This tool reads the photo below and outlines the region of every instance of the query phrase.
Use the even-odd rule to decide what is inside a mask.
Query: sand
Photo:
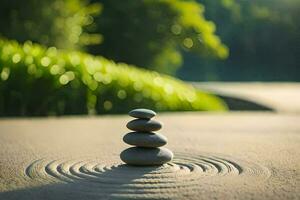
[[[164,123],[163,129],[159,132],[166,136],[169,143],[165,146],[174,152],[175,156],[173,162],[161,166],[151,167],[135,167],[124,165],[119,158],[119,153],[129,146],[122,142],[123,135],[129,131],[125,127],[130,117],[126,116],[82,117],[19,119],[0,119],[0,199],[6,200],[13,199],[139,199],[300,199],[300,158],[299,154],[300,142],[300,116],[293,114],[256,113],[229,113],[219,114],[197,113],[160,114],[156,119]]]
[[[232,98],[236,99],[236,101],[227,101],[228,104],[235,104],[234,107],[238,107],[238,110],[242,109],[243,110],[249,106],[251,106],[246,110],[253,110],[253,108],[260,109],[263,107],[282,113],[300,113],[300,83],[292,82],[252,82],[194,82],[193,85],[204,90],[209,91],[215,94]],[[257,104],[256,106],[249,104],[251,102]],[[243,103],[239,100],[243,100],[249,103]]]

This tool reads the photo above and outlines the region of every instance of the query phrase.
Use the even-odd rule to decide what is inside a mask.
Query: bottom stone
[[[132,165],[161,165],[168,162],[172,160],[173,156],[173,153],[169,150],[165,148],[150,148],[136,147],[132,147],[123,151],[120,155],[121,160],[126,163]]]

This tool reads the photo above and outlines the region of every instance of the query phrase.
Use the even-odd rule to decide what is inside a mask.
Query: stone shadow
[[[14,190],[6,192],[0,192],[0,200],[17,200],[21,199],[26,200],[33,200],[37,199],[50,200],[67,200],[65,199],[79,200],[90,199],[88,200],[105,199],[142,199],[145,192],[143,185],[148,183],[142,179],[147,179],[145,175],[155,171],[160,167],[158,166],[148,167],[144,167],[124,165],[120,165],[92,176],[84,178],[82,176],[74,177],[74,179],[70,179],[70,181],[47,184],[42,186],[37,187]],[[154,197],[150,199],[159,199]],[[148,195],[146,199],[149,199]]]

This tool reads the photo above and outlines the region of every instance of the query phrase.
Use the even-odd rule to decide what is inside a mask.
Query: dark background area
[[[200,59],[195,55],[185,53],[183,67],[177,72],[177,76],[185,80],[200,81],[300,81],[300,75],[299,63],[300,47],[299,20],[300,2],[296,0],[289,0],[285,1],[277,0],[260,0],[246,1],[242,0],[232,1],[220,1],[198,0],[205,5],[206,10],[205,14],[206,18],[215,22],[217,29],[216,33],[220,36],[221,40],[229,47],[230,51],[229,57],[225,60]]]

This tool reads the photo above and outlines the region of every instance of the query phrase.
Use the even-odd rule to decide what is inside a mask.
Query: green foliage
[[[215,22],[218,28],[217,33],[230,49],[230,55],[227,60],[223,61],[211,60],[200,60],[197,57],[191,58],[190,54],[185,57],[186,62],[180,74],[180,77],[189,80],[213,80],[246,81],[300,81],[299,59],[300,51],[300,23],[298,22],[300,17],[300,0],[253,0],[249,1],[239,0],[197,0],[205,6],[206,10],[205,14],[207,18]]]
[[[104,37],[103,44],[90,47],[89,50],[94,54],[99,54],[117,61],[129,63],[167,73],[173,74],[182,62],[181,55],[183,51],[192,52],[197,55],[218,57],[216,58],[227,58],[228,52],[227,47],[222,44],[220,40],[215,34],[215,27],[213,23],[204,19],[204,7],[200,4],[192,0],[187,1],[183,0],[143,0],[139,1],[133,0],[124,1],[114,0],[96,0],[92,1],[102,3],[103,9],[102,14],[95,19],[97,30],[96,31],[101,33]]]
[[[118,64],[104,58],[91,56],[80,52],[59,50],[54,47],[46,48],[39,45],[28,42],[21,45],[13,41],[0,40],[0,116],[8,116],[25,115],[30,116],[96,113],[100,114],[107,113],[124,113],[133,108],[142,107],[150,108],[159,111],[196,110],[225,110],[225,106],[221,100],[214,96],[201,92],[190,86],[178,80],[165,75],[161,75],[156,72],[139,69],[122,63]]]
[[[92,24],[93,20],[92,16],[99,12],[101,8],[99,4],[90,4],[89,6],[87,0],[28,0],[24,1],[16,0],[1,0],[0,7],[0,35],[7,38],[14,39],[20,42],[23,42],[29,40],[49,46],[54,46],[67,49],[76,48],[93,43],[99,43],[102,37],[98,34],[89,34],[90,25]]]

